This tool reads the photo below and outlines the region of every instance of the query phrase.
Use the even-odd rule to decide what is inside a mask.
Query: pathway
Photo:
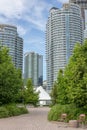
[[[12,117],[8,118],[0,119],[0,130],[84,130],[81,128],[73,128],[67,127],[67,126],[63,124],[63,126],[61,123],[55,122],[49,122],[47,119],[47,114],[49,110],[49,108],[45,107],[40,107],[38,108],[28,108],[30,113],[29,114],[25,114],[20,116]]]

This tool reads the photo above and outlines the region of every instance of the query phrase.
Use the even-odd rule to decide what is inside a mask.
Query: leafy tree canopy
[[[69,63],[66,68],[64,74],[64,76],[67,80],[66,88],[68,92],[68,97],[70,101],[71,102],[75,103],[77,107],[84,107],[87,103],[87,41],[83,41],[85,42],[81,45],[82,44],[77,44],[74,49],[73,55],[71,57]]]
[[[58,77],[56,82],[56,102],[58,103],[65,104],[70,103],[74,103],[77,107],[81,107],[85,108],[85,107],[87,103],[87,39],[82,45],[78,43],[76,45],[74,49],[73,54],[70,59],[68,64],[65,68],[64,72],[60,70],[58,74]],[[54,93],[54,91],[55,89],[51,90],[53,91],[52,93]],[[54,97],[55,99],[55,96]]]
[[[36,93],[33,86],[31,78],[30,80],[29,78],[26,85],[26,89],[24,91],[24,101],[26,104],[30,103],[28,104],[33,104],[35,107],[37,105],[39,98],[37,91]]]
[[[21,71],[15,68],[11,60],[11,57],[9,55],[9,50],[5,47],[0,46],[0,104],[6,104],[12,102],[14,102],[16,100],[16,96],[21,88],[22,84],[22,82]]]

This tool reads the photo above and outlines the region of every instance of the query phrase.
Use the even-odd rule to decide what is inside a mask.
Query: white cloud
[[[21,11],[22,14],[23,10],[23,1],[25,0],[17,0],[19,1],[13,0],[3,0],[1,1],[0,2],[0,14],[1,14],[9,18],[13,17],[14,18],[15,17],[16,18]]]
[[[33,32],[32,30],[36,31],[36,29],[43,31],[45,30],[45,27],[47,19],[47,14],[52,6],[49,0],[0,0],[0,23],[4,23],[11,24],[15,26],[17,26],[18,31],[19,35],[25,36],[24,37],[24,52],[29,51],[31,50],[43,55],[45,61],[45,45],[44,41],[45,41],[41,36],[43,35],[39,35],[39,34],[35,36],[35,33],[39,33],[37,32]],[[44,32],[39,32],[42,33]],[[48,5],[47,3],[48,1]],[[26,33],[26,37],[25,35]]]
[[[65,3],[69,2],[69,0],[57,0],[58,2]]]
[[[44,12],[50,9],[51,5],[50,7],[50,4],[48,4],[43,0],[42,1],[38,0],[31,0],[33,1],[29,0],[2,0],[2,1],[0,0],[0,23],[2,23],[4,21],[5,24],[5,21],[8,22],[12,23],[10,22],[12,21],[23,20],[32,24],[36,26],[36,28],[41,29],[39,30],[44,30],[45,26],[46,19],[45,14]]]
[[[18,32],[20,35],[21,36],[25,35],[27,31],[28,30],[19,25],[17,25],[17,28]]]

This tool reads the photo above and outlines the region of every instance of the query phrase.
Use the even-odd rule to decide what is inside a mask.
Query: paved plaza
[[[85,128],[72,128],[67,126],[66,124],[62,123],[63,124],[56,122],[49,122],[47,119],[47,114],[49,110],[49,108],[45,107],[41,107],[37,108],[28,108],[29,110],[29,114],[25,114],[20,116],[12,117],[8,118],[0,119],[0,130],[82,130]]]

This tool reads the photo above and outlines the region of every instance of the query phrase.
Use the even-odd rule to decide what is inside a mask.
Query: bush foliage
[[[39,94],[36,92],[32,83],[32,79],[28,79],[27,82],[26,87],[23,92],[23,99],[25,104],[31,104],[35,106],[37,106],[37,104],[39,100]]]
[[[0,118],[9,117],[9,111],[4,107],[0,107]]]
[[[69,61],[64,71],[62,70],[61,69],[58,73],[58,77],[56,82],[54,83],[53,88],[51,94],[52,99],[52,103],[53,105],[57,104],[61,104],[60,105],[54,106],[51,110],[48,115],[48,119],[51,120],[57,120],[59,116],[60,118],[61,113],[65,113],[64,112],[68,114],[68,119],[75,119],[82,113],[87,114],[87,40],[82,44],[77,43],[73,51],[73,55],[71,56]],[[67,104],[69,105],[66,105]]]
[[[83,114],[81,113],[86,114],[87,114],[87,111],[83,111],[82,108],[78,108],[74,106],[76,105],[72,104],[70,104],[64,105],[56,104],[56,105],[52,107],[48,114],[48,120],[51,121],[51,120],[56,121],[61,121],[61,116],[64,112],[65,113],[67,114],[67,118],[66,121],[68,121],[72,119],[78,119],[80,114]]]
[[[17,95],[22,86],[22,80],[21,71],[15,68],[15,67],[12,62],[11,57],[9,55],[9,50],[5,47],[0,46],[0,105],[7,104],[14,102],[15,102],[16,98]]]
[[[19,107],[14,104],[9,104],[11,105],[7,105],[0,107],[0,118],[8,117],[13,116],[18,116],[19,115],[28,113],[28,110],[24,107]]]

